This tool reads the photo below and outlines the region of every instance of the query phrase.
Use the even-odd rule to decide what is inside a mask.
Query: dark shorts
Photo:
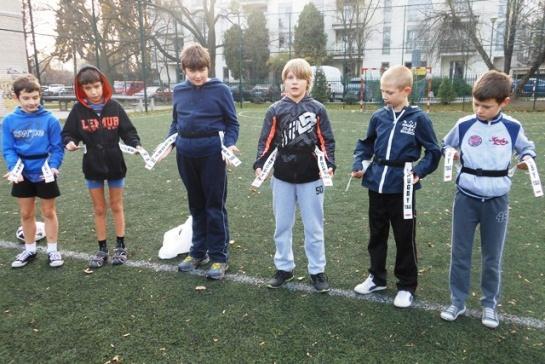
[[[58,186],[57,181],[46,183],[44,181],[38,182],[30,182],[25,180],[23,181],[12,185],[12,190],[11,195],[15,197],[21,198],[38,197],[44,199],[51,199],[60,196],[60,192]]]

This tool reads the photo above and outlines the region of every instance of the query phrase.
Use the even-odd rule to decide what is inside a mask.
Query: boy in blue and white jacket
[[[506,235],[509,211],[508,206],[508,193],[511,187],[511,179],[508,174],[513,153],[517,154],[520,160],[516,167],[523,169],[528,168],[524,160],[536,157],[534,144],[528,140],[520,123],[511,117],[502,113],[502,108],[508,104],[511,90],[511,80],[508,75],[497,71],[488,71],[477,80],[473,88],[473,107],[475,114],[460,119],[443,140],[443,149],[455,148],[454,159],[459,159],[462,166],[456,180],[457,189],[453,207],[452,246],[450,272],[451,305],[441,313],[441,318],[448,321],[453,321],[466,310],[465,301],[469,295],[472,247],[476,228],[480,224],[482,265],[481,283],[482,297],[482,324],[490,328],[495,328],[500,324],[496,311],[500,294],[501,278],[501,263]]]
[[[35,210],[35,198],[39,197],[41,201],[41,213],[44,220],[47,240],[48,263],[52,267],[58,267],[63,265],[61,254],[57,251],[58,223],[56,212],[55,199],[60,193],[56,180],[46,181],[43,175],[57,177],[64,154],[64,150],[61,138],[61,130],[59,120],[40,105],[40,86],[36,78],[31,75],[26,75],[16,79],[13,84],[13,90],[19,105],[14,111],[6,116],[3,122],[3,154],[8,170],[4,177],[13,182],[11,195],[18,198],[25,243],[25,250],[16,257],[12,264],[13,269],[23,267],[35,258],[37,254],[35,238],[36,231]],[[19,160],[23,161],[23,169],[21,175],[16,174],[14,170]]]
[[[381,77],[381,90],[386,106],[372,114],[365,139],[359,139],[356,144],[352,169],[352,177],[363,178],[362,185],[369,189],[369,219],[370,237],[368,247],[371,263],[368,279],[354,287],[355,293],[364,294],[386,289],[386,263],[387,245],[390,223],[393,230],[397,249],[394,273],[398,279],[397,286],[398,291],[393,304],[401,308],[410,307],[417,285],[417,261],[415,237],[416,226],[415,211],[415,198],[412,194],[412,218],[404,219],[404,167],[407,162],[413,163],[420,159],[422,147],[425,151],[423,158],[412,167],[414,190],[421,188],[420,180],[434,171],[437,167],[441,154],[431,122],[428,116],[418,108],[409,106],[408,97],[412,90],[413,73],[407,68],[402,66],[395,66],[388,69]]]

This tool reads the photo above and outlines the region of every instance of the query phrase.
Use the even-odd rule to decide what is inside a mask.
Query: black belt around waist
[[[207,137],[218,136],[218,131],[210,131],[208,132],[179,132],[179,134],[181,137],[188,138],[203,138]]]
[[[376,157],[372,160],[378,164],[383,165],[397,167],[404,167],[404,166],[406,162],[405,161],[397,160],[389,160],[381,158]]]
[[[466,167],[462,167],[461,171],[462,173],[466,173],[478,176],[495,177],[504,177],[508,175],[508,169],[502,170],[492,170],[474,169]]]
[[[44,159],[48,157],[50,155],[46,153],[42,154],[30,155],[27,156],[21,155],[20,156],[21,159],[30,160]]]

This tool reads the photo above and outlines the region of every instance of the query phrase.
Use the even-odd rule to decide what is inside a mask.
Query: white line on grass
[[[352,291],[340,289],[331,289],[328,295],[342,297],[352,299],[363,300],[375,303],[388,304],[393,304],[393,298],[379,294],[359,295]],[[524,317],[508,314],[499,314],[500,318],[505,322],[535,329],[545,329],[545,321],[530,317]],[[125,265],[132,267],[148,269],[158,272],[177,272],[177,266],[170,264],[160,264],[143,261],[137,261],[129,260]],[[229,273],[225,275],[225,280],[232,281],[238,283],[261,287],[266,283],[266,279],[237,274]],[[445,308],[445,306],[435,303],[418,299],[413,303],[412,307],[426,311],[434,311],[438,312]],[[315,291],[310,285],[299,283],[288,283],[284,286],[292,291],[311,293],[315,293]],[[88,254],[70,251],[62,251],[64,256],[74,259],[88,261],[91,256]],[[0,248],[11,249],[21,248],[22,244],[4,241],[0,241]],[[465,316],[476,318],[480,318],[481,314],[480,310],[472,309],[466,311]],[[189,274],[204,276],[205,272],[202,270],[197,270]],[[38,250],[45,252],[46,248],[38,246]]]

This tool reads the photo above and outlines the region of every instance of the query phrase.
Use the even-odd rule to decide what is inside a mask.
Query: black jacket
[[[278,146],[278,152],[274,166],[274,177],[289,183],[304,183],[314,181],[320,178],[316,157],[314,153],[316,146],[325,154],[328,167],[335,169],[335,142],[329,119],[324,106],[319,102],[306,95],[298,104],[289,98],[285,97],[271,105],[267,111],[258,144],[257,159],[254,164],[254,169],[261,168],[272,151]]]
[[[62,131],[63,142],[65,146],[72,140],[76,145],[81,141],[85,144],[87,151],[83,156],[82,169],[86,179],[97,180],[125,178],[127,168],[118,144],[121,137],[125,144],[135,147],[140,145],[140,140],[136,130],[121,105],[117,102],[111,99],[111,86],[105,77],[101,73],[103,86],[103,96],[105,100],[105,104],[100,116],[91,109],[84,97],[80,86],[76,81],[76,94],[78,98],[69,115]]]

